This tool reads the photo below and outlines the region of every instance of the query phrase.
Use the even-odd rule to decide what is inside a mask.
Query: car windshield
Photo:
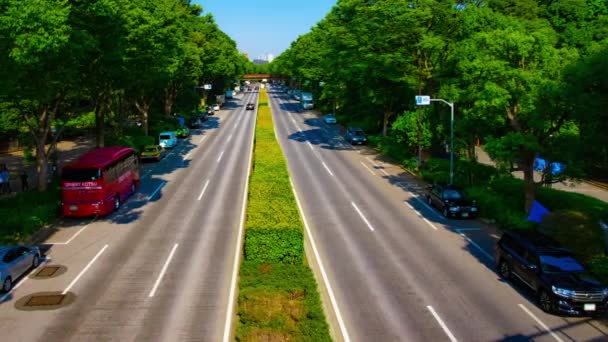
[[[542,270],[549,273],[572,272],[580,272],[584,271],[584,267],[575,259],[570,255],[565,254],[563,255],[541,255],[540,259]]]
[[[96,168],[87,168],[71,169],[63,169],[62,174],[62,180],[66,181],[77,182],[94,181],[99,179],[101,175],[100,169]]]
[[[169,135],[160,135],[160,139],[167,140],[168,140],[172,137]]]
[[[157,148],[155,147],[146,147],[144,150],[144,152],[156,152],[157,150]]]
[[[353,135],[358,136],[364,136],[364,135],[363,131],[358,130],[354,130],[352,133]]]
[[[443,194],[444,199],[452,200],[456,200],[464,198],[464,195],[459,190],[447,189],[449,190],[445,190]]]
[[[325,118],[331,118],[329,119],[334,118],[334,115],[330,114],[329,114],[325,116],[327,117]]]

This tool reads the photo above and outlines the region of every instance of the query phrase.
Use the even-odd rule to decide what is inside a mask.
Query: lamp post
[[[430,96],[416,96],[416,105],[428,105],[432,102],[439,101],[437,102],[442,102],[446,104],[450,107],[451,112],[450,119],[450,185],[453,184],[454,168],[454,103],[449,102],[443,99],[431,99]]]

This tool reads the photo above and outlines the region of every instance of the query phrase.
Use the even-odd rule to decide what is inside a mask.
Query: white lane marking
[[[308,140],[307,143],[310,148],[310,149],[314,151],[314,149],[312,145]]]
[[[294,118],[292,117],[290,117],[291,120],[294,124],[295,125],[297,126],[297,124]]]
[[[206,190],[209,183],[209,180],[207,180],[202,190],[197,199],[198,200],[200,201],[204,194]]]
[[[468,237],[463,233],[458,232],[459,235],[461,236],[475,247],[485,256],[490,260],[493,261],[494,259],[491,255],[484,250],[484,249],[471,239]]]
[[[336,319],[339,325],[340,331],[345,342],[350,342],[350,337],[335,297],[334,292],[324,267],[309,225],[300,202],[299,197],[296,191],[293,183],[290,178],[290,183],[295,196],[299,211],[304,223],[308,237],[310,241],[313,252],[318,264],[322,279],[326,285],[327,290],[330,301],[336,315]],[[228,342],[226,339],[224,342]]]
[[[237,240],[235,247],[233,267],[230,288],[224,331],[223,342],[229,342],[232,328],[233,310],[235,306],[235,299],[239,268],[242,243],[244,232],[249,184],[251,169],[255,136],[255,129],[257,118],[257,114],[254,118],[254,127],[251,139],[251,145],[246,178],[245,189],[243,195],[243,203]]]
[[[563,340],[551,329],[545,324],[528,309],[523,305],[522,304],[518,304],[521,309],[525,312],[531,317],[548,332],[549,332],[556,341],[563,342]]]
[[[363,214],[359,209],[354,202],[351,202],[351,204],[358,213],[363,220],[367,225],[369,229],[373,232],[374,230],[373,226],[372,226]]]
[[[162,268],[160,273],[155,282],[153,287],[148,296],[149,297],[153,297],[169,265],[178,246],[178,243],[175,243],[172,249],[169,254],[169,255]]]
[[[143,175],[142,179],[143,178],[144,178],[148,176],[152,171],[152,169],[148,171]]]
[[[412,205],[405,201],[404,202],[410,209],[415,210],[415,209]]]
[[[148,201],[152,199],[156,194],[166,183],[166,181],[163,181],[152,194],[148,197]]]
[[[467,231],[477,231],[481,229],[478,228],[455,228],[454,230],[458,232]]]
[[[227,141],[230,142],[232,138],[232,136],[234,135],[230,134]]]
[[[219,156],[217,160],[218,164],[219,163],[224,153],[224,151],[222,151]]]
[[[444,217],[438,213],[437,212],[435,209],[430,206],[424,201],[419,198],[419,197],[408,191],[408,193],[420,203],[426,207],[434,216],[440,219],[444,219]]]
[[[62,293],[64,295],[69,292],[69,291],[84,274],[86,272],[108,247],[107,243],[85,267],[72,281],[66,288]]]
[[[199,138],[198,144],[202,143],[202,142],[206,137],[207,136],[202,136],[200,140]]]
[[[371,174],[375,176],[375,173],[366,165],[361,161],[362,162],[360,162],[362,166],[366,168]]]
[[[49,242],[46,244],[55,245],[66,245],[70,243],[72,241],[83,231],[91,224],[96,221],[98,217],[96,216],[91,221],[80,229],[70,238],[67,241],[63,242],[56,242],[58,243]]]
[[[457,342],[457,340],[453,334],[451,332],[447,326],[440,317],[435,311],[432,306],[428,305],[427,308],[431,313],[439,324],[443,330],[450,340],[452,342]]]
[[[191,150],[184,156],[183,160],[184,160],[188,159],[190,155],[192,152],[192,150]]]
[[[24,283],[28,279],[30,274],[35,274],[36,270],[37,270],[42,266],[50,262],[51,261],[51,257],[45,257],[41,262],[38,267],[35,268],[31,270],[28,274],[23,276],[21,280],[17,283],[13,285],[12,289],[1,297],[0,298],[0,304],[4,302],[6,298],[10,295]]]
[[[375,168],[380,170],[384,175],[389,176],[389,175],[384,169],[384,167],[377,164],[369,157],[366,157],[366,158]]]
[[[432,223],[427,219],[426,218],[421,216],[422,219],[430,226],[435,230],[439,229]]]
[[[327,171],[331,176],[335,176],[334,175],[327,165],[326,164],[325,162],[322,162],[322,164]]]

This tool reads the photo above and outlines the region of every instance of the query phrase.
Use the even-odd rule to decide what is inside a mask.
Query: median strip
[[[246,212],[243,260],[240,270],[236,340],[301,340],[330,341],[329,331],[314,277],[306,262],[304,251],[304,229],[290,181],[285,158],[275,136],[271,113],[266,92],[261,89],[255,135],[254,160],[249,184],[248,203]]]

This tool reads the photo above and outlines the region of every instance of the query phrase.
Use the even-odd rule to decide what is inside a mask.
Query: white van
[[[176,146],[178,140],[174,131],[168,131],[166,132],[161,132],[159,135],[159,145],[163,147],[164,148],[172,148]]]

